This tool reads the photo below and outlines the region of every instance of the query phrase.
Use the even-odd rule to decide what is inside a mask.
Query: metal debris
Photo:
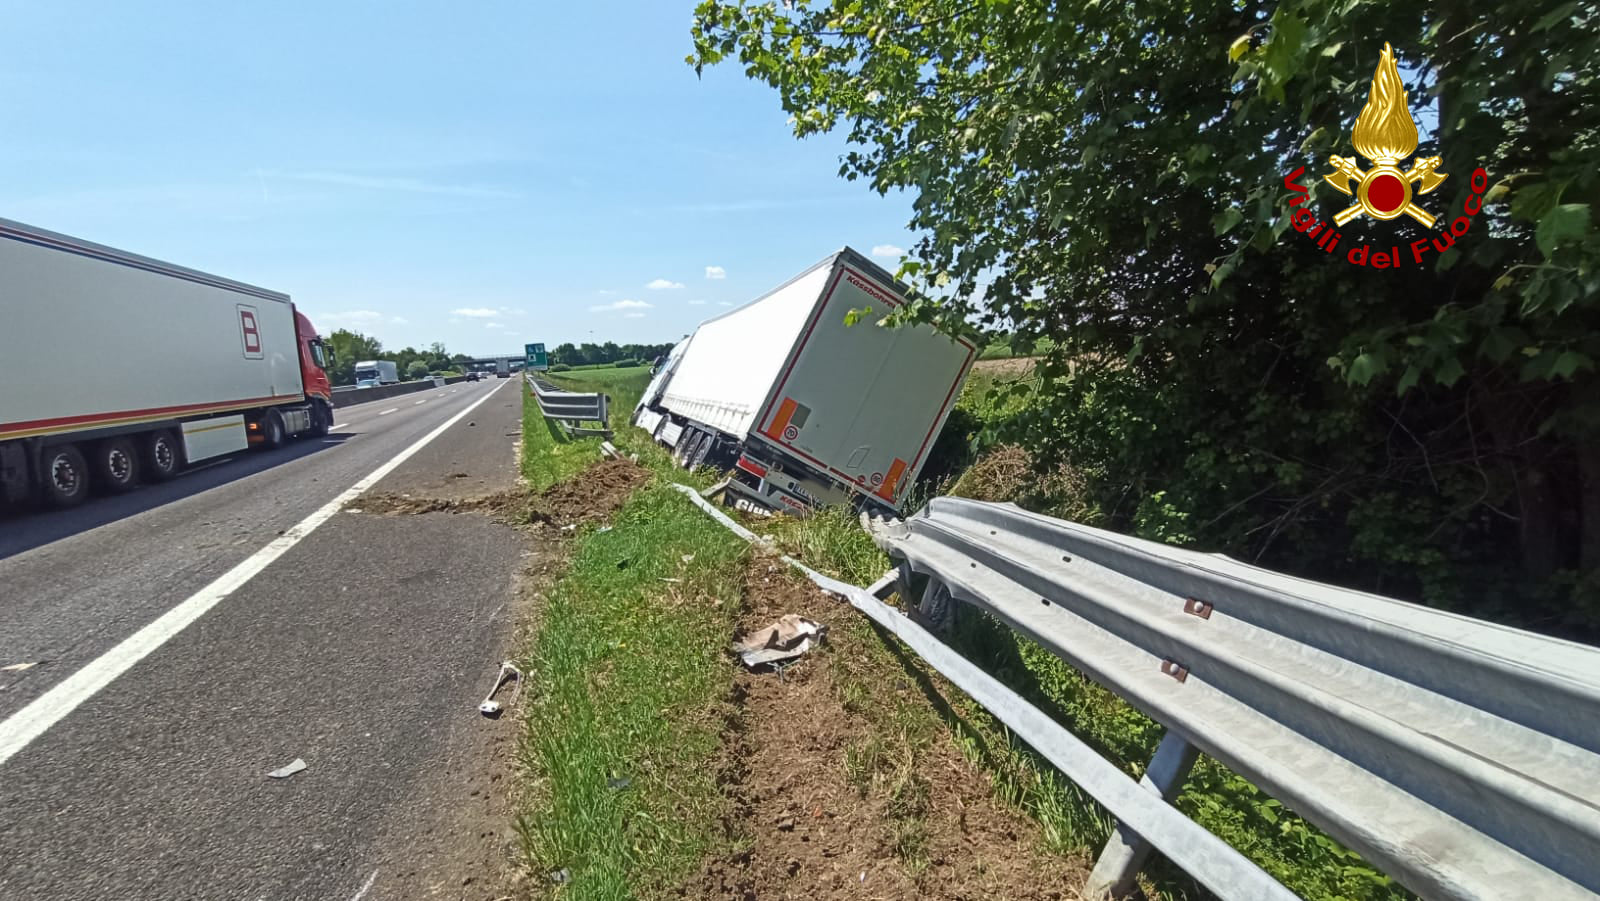
[[[494,696],[509,676],[515,678],[518,685],[510,703],[514,703],[520,692],[523,684],[522,673],[511,661],[503,661],[494,683],[485,699],[478,707],[479,712],[490,718],[497,718],[502,710],[502,706],[499,702],[494,700]]]
[[[774,664],[800,656],[825,639],[827,627],[812,620],[791,613],[733,643],[733,648],[747,667],[753,668],[764,665]]]
[[[281,779],[287,778],[303,770],[307,769],[307,764],[303,759],[297,758],[296,759],[280,768],[267,773],[268,778]]]
[[[18,672],[23,671],[38,665],[38,661],[27,662],[12,664],[0,668],[0,672]]]

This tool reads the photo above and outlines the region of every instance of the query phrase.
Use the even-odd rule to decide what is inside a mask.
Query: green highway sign
[[[525,345],[526,359],[526,368],[535,371],[544,371],[548,369],[548,360],[545,346],[541,343],[531,343]]]

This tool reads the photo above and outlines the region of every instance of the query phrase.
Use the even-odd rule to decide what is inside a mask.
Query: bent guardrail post
[[[575,435],[611,437],[612,431],[609,426],[609,396],[603,393],[579,393],[563,391],[530,375],[526,379],[544,417],[558,425],[569,435]],[[583,422],[597,422],[602,427],[598,429],[583,427]]]
[[[1136,887],[1136,878],[1152,848],[1152,844],[1123,823],[1117,822],[1086,883],[1084,895],[1092,901],[1125,897]],[[1139,781],[1139,785],[1169,803],[1181,792],[1184,781],[1198,756],[1198,749],[1176,733],[1168,731],[1160,742],[1144,776]]]

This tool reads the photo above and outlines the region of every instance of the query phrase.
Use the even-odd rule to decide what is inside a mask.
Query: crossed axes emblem
[[[1381,159],[1372,170],[1363,173],[1353,157],[1347,158],[1334,155],[1329,160],[1337,171],[1325,175],[1325,181],[1346,195],[1354,194],[1358,202],[1334,215],[1335,224],[1342,226],[1363,212],[1381,219],[1392,219],[1403,213],[1409,215],[1426,227],[1432,227],[1436,218],[1412,203],[1411,183],[1417,183],[1415,194],[1427,194],[1437,187],[1449,177],[1436,171],[1443,161],[1439,156],[1415,160],[1409,170],[1403,172],[1390,161]],[[1371,188],[1385,178],[1398,181],[1401,194],[1400,201],[1385,208],[1376,205],[1369,195]],[[1352,180],[1358,183],[1354,190],[1351,186]]]

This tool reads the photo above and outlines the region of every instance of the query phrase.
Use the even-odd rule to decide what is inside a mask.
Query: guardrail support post
[[[1151,849],[1151,844],[1119,822],[1103,849],[1087,881],[1083,895],[1093,901],[1126,897],[1135,886],[1135,879]],[[1198,754],[1198,749],[1170,730],[1164,735],[1139,785],[1169,802],[1178,793]]]

